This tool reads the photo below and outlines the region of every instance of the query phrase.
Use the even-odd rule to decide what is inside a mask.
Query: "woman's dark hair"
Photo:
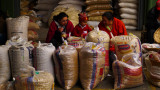
[[[114,17],[112,12],[105,12],[102,16],[107,18],[109,20],[113,20]]]
[[[53,17],[53,20],[57,21],[57,22],[65,17],[69,18],[68,17],[68,15],[66,13],[62,12],[60,13],[56,16]]]

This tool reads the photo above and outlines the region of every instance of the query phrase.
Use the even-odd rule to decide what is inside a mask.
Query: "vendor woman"
[[[57,49],[63,42],[62,36],[64,38],[66,38],[70,35],[68,34],[71,33],[73,31],[74,27],[71,21],[69,20],[68,19],[68,15],[66,13],[62,12],[56,16],[53,17],[53,20],[51,24],[50,25],[50,26],[46,40],[46,43],[52,43]]]
[[[127,35],[127,33],[124,23],[120,20],[114,17],[112,13],[110,12],[105,12],[102,16],[102,20],[98,26],[100,30],[102,30],[108,33],[110,37],[111,38],[115,36],[123,35]]]

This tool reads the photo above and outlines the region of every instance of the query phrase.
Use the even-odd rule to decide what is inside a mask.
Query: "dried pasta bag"
[[[112,9],[112,6],[109,4],[102,4],[104,5],[99,4],[97,5],[93,5],[87,6],[86,11],[99,10],[108,10]]]
[[[0,84],[6,83],[10,78],[11,74],[10,73],[10,65],[9,58],[8,54],[9,46],[5,45],[6,46],[0,46]]]
[[[86,3],[88,5],[101,4],[109,4],[113,1],[111,0],[86,0],[85,4]]]
[[[55,55],[52,56],[54,56],[55,70],[55,74],[57,79],[59,83],[64,89],[68,90],[72,88],[76,83],[78,79],[78,53],[75,47],[68,45],[63,45],[59,47],[59,50],[58,48]]]
[[[159,88],[160,86],[160,54],[156,52],[152,52],[150,53],[149,54],[149,59],[145,59],[145,62],[147,69],[145,72],[146,79],[151,83],[154,85],[158,86]]]
[[[71,36],[66,40],[68,41],[68,45],[74,46],[77,50],[79,52],[82,47],[84,46],[85,42],[85,40],[84,39],[80,37]]]
[[[101,43],[104,44],[105,50],[106,50],[105,63],[105,75],[109,74],[108,73],[109,63],[109,46],[110,38],[108,34],[104,31],[99,30],[99,28],[96,28],[98,29],[89,32],[86,39],[87,42]]]
[[[123,35],[121,36],[116,36],[111,39],[111,41],[115,46],[115,50],[118,60],[121,60],[124,55],[131,53],[139,53],[139,57],[140,59],[138,60],[143,60],[141,58],[142,56],[141,43],[138,37],[137,37],[133,35]]]
[[[40,71],[44,71],[50,73],[54,76],[54,70],[53,61],[53,57],[52,57],[55,52],[55,47],[50,43],[39,43],[37,47],[34,48],[33,53],[33,59],[34,57],[33,61],[33,65],[36,70]]]
[[[93,16],[101,16],[106,12],[112,12],[113,14],[113,11],[111,10],[94,10],[89,12],[88,13],[87,15],[88,17]]]
[[[101,81],[102,80],[103,80],[105,72],[105,53],[106,55],[105,49],[103,45],[104,44],[99,44],[91,42],[87,42],[89,43],[86,43],[84,47],[81,50],[79,56],[80,54],[80,80],[82,85],[84,89],[85,90],[90,90],[96,87]]]
[[[91,21],[102,21],[102,16],[92,16],[88,17],[88,20]]]
[[[13,18],[8,18],[6,19],[7,23],[7,29],[8,27],[7,31],[8,29],[8,39],[9,39],[14,36],[17,35],[18,35],[26,41],[28,41],[28,31],[29,17],[27,16],[19,16],[21,17]]]
[[[16,77],[22,74],[25,74],[27,76],[31,76],[31,75],[33,71],[33,67],[30,66],[32,66],[31,63],[32,65],[31,61],[32,63],[31,59],[32,60],[30,56],[31,55],[30,51],[31,53],[30,47],[23,45],[14,45],[16,46],[11,46],[9,49],[9,56],[11,64],[11,69],[13,78],[14,77]]]
[[[142,65],[139,59],[139,54],[131,53],[132,54],[127,54],[124,56],[123,57],[121,61],[117,60],[113,62],[113,71],[115,79],[114,88],[115,89],[119,89],[130,88],[142,85],[143,83]]]
[[[47,72],[41,71],[36,71],[34,75],[30,77],[28,77],[20,76],[15,78],[15,90],[54,90],[54,80],[53,75]]]

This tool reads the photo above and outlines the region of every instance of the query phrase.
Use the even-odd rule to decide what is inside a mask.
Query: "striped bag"
[[[79,54],[80,54],[80,80],[82,85],[85,90],[90,90],[97,86],[103,79],[104,78],[105,70],[105,56],[106,54],[105,49],[103,45],[104,44],[98,44],[91,42],[87,42],[89,43],[86,43],[84,47],[81,50]]]
[[[121,61],[117,60],[113,62],[113,71],[115,79],[114,88],[115,89],[121,89],[134,87],[139,86],[143,84],[143,78],[142,69],[142,65],[139,59],[139,54],[131,53],[132,54],[128,54],[124,56],[123,57]]]

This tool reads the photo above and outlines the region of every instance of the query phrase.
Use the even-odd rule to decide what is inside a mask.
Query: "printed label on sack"
[[[124,72],[126,75],[135,76],[140,76],[138,75],[142,74],[142,67],[134,69],[127,68],[124,68]]]
[[[122,45],[118,45],[118,49],[121,50],[129,50],[130,49],[130,45],[126,44]]]

